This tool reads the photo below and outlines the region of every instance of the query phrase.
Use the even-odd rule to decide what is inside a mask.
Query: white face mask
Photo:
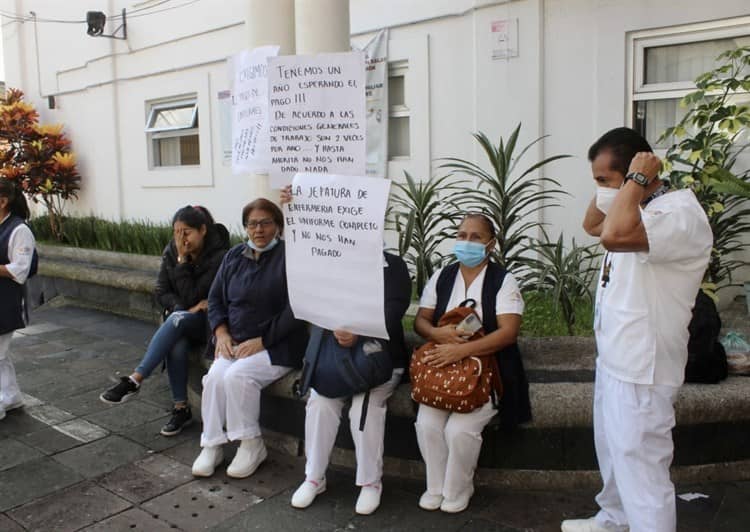
[[[606,215],[611,207],[613,202],[615,198],[619,192],[619,189],[612,188],[599,186],[596,192],[596,207],[602,212]]]

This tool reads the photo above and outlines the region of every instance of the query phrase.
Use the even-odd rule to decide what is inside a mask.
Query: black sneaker
[[[139,387],[128,377],[120,377],[120,382],[100,395],[100,400],[109,404],[119,404],[128,400],[138,393]]]
[[[168,422],[161,429],[160,434],[164,436],[173,436],[179,434],[183,429],[191,424],[193,420],[190,407],[178,409],[176,407],[172,412],[172,416]]]

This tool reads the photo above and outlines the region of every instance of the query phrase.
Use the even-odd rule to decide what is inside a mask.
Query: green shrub
[[[64,226],[64,234],[62,242],[58,241],[52,233],[47,215],[31,219],[30,224],[37,240],[43,243],[60,243],[74,247],[148,255],[160,255],[166,245],[172,238],[172,229],[169,223],[155,223],[143,220],[117,222],[106,220],[91,216],[66,218]],[[233,245],[241,241],[243,237],[233,233],[230,237]]]
[[[524,292],[525,308],[521,330],[521,336],[532,337],[563,336],[571,335],[567,324],[559,305],[557,305],[552,294],[541,292]],[[584,296],[573,300],[573,308],[577,319],[572,326],[572,335],[579,336],[593,336],[593,304],[590,299]]]

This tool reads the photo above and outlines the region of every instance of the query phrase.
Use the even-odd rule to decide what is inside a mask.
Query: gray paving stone
[[[56,400],[55,405],[64,410],[68,411],[77,416],[85,416],[105,410],[113,408],[112,406],[103,402],[99,399],[99,395],[108,387],[107,383],[103,383],[100,389],[89,391],[76,395]]]
[[[750,530],[750,494],[750,482],[740,482],[727,486],[721,505],[713,521],[711,530],[720,531],[745,531]]]
[[[568,491],[557,494],[549,492],[503,492],[493,498],[483,511],[479,512],[478,517],[490,521],[512,528],[530,528],[543,530],[552,529],[559,530],[560,522],[565,519],[591,517],[599,509],[594,500],[596,492],[588,490],[581,490],[573,492]]]
[[[55,404],[59,399],[79,395],[86,392],[97,390],[101,387],[101,383],[105,381],[110,372],[107,370],[99,370],[82,374],[58,372],[55,380],[30,386],[21,386],[25,391],[41,399],[50,404]]]
[[[25,463],[0,473],[0,511],[5,511],[38,498],[57,491],[78,482],[82,479],[80,474],[49,458],[45,458]]]
[[[136,400],[131,400],[120,405],[86,416],[86,420],[115,432],[120,432],[143,424],[156,419],[166,419],[167,413],[164,409]],[[98,396],[94,399],[98,400]]]
[[[109,431],[84,419],[78,418],[55,426],[54,429],[69,437],[83,443],[89,443],[103,438],[109,435]]]
[[[99,485],[133,503],[139,503],[153,498],[191,480],[189,479],[179,482],[171,482],[131,464],[127,464],[105,475],[96,481]]]
[[[114,434],[103,439],[92,442],[58,454],[52,458],[87,478],[94,478],[143,457],[148,450],[144,447]]]
[[[27,433],[47,428],[46,424],[33,418],[26,413],[24,407],[7,412],[6,416],[0,423],[0,437]]]
[[[102,520],[108,517],[121,512],[132,506],[130,503],[90,482],[83,482],[15,509],[7,513],[29,531],[45,532],[51,530],[62,532],[74,531]]]
[[[495,523],[479,519],[471,519],[460,528],[460,532],[474,532],[478,531],[487,532],[524,532],[530,529],[526,528],[521,529],[508,527]],[[536,532],[542,532],[542,529],[532,529]],[[559,526],[554,529],[554,532],[558,532]]]
[[[191,468],[177,461],[163,455],[158,454],[154,454],[137,461],[134,465],[148,472],[176,485],[183,484],[193,480],[191,472]]]
[[[213,532],[267,531],[271,527],[276,532],[319,532],[337,530],[346,530],[338,527],[333,523],[321,521],[312,518],[303,511],[297,511],[292,508],[280,508],[276,505],[272,505],[266,501],[242,512],[210,529]]]
[[[186,530],[199,530],[208,528],[228,519],[253,505],[260,503],[261,499],[250,494],[245,493],[231,485],[220,483],[205,483],[194,481],[143,504],[142,508],[164,520]]]
[[[195,419],[191,425],[183,429],[178,435],[167,437],[160,434],[160,430],[164,426],[166,418],[161,418],[140,426],[129,429],[121,433],[123,436],[133,440],[155,451],[162,451],[178,445],[187,441],[199,439],[201,431],[200,424]]]
[[[43,404],[26,408],[27,414],[36,419],[48,425],[57,425],[75,418],[76,416],[53,405],[47,404]]]
[[[47,333],[67,329],[63,325],[47,322],[40,322],[28,326],[18,331],[19,334],[26,336],[41,335]]]
[[[0,513],[0,529],[4,532],[23,532],[23,528],[18,524],[5,515]]]
[[[55,454],[59,452],[67,450],[82,444],[82,442],[64,434],[52,427],[48,427],[44,429],[17,436],[17,439],[33,447],[47,455]]]
[[[683,532],[702,532],[710,530],[724,499],[727,489],[733,488],[732,484],[717,483],[708,485],[692,486],[680,486],[676,494],[696,492],[708,495],[708,498],[702,498],[686,501],[676,498],[678,531]]]
[[[129,532],[133,531],[156,532],[174,532],[178,529],[146,512],[137,508],[133,508],[114,516],[82,530],[81,532]]]
[[[14,346],[12,353],[15,359],[23,360],[31,359],[34,360],[46,356],[71,350],[72,348],[56,342],[45,342],[34,345],[16,348]]]
[[[267,459],[252,476],[244,479],[234,479],[227,476],[225,468],[221,468],[215,473],[215,478],[229,481],[232,485],[262,498],[267,499],[292,488],[296,489],[304,477],[304,465],[301,460],[270,450]],[[227,462],[231,461],[233,455],[227,454],[226,458]]]
[[[200,445],[200,441],[195,439],[189,439],[189,440],[167,449],[162,453],[165,455],[191,467],[201,450]],[[228,446],[225,446],[225,460],[224,465],[228,464],[227,456],[234,456],[226,450]],[[224,467],[221,464],[219,468]]]
[[[44,455],[37,450],[13,438],[6,438],[0,441],[0,471],[7,470],[25,462],[40,458]]]

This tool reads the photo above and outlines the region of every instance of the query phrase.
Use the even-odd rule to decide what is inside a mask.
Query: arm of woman
[[[168,244],[163,253],[155,289],[155,296],[157,301],[161,307],[171,312],[179,305],[179,298],[172,285],[169,274],[169,268],[175,266],[171,258]]]
[[[414,326],[415,332],[427,340],[440,344],[462,344],[468,341],[463,333],[457,330],[455,325],[447,325],[440,327],[433,326],[434,310],[433,308],[420,307],[416,316]]]
[[[226,274],[227,265],[230,255],[227,253],[222,261],[211,285],[208,295],[208,306],[207,317],[211,331],[216,335],[218,327],[223,325],[228,330],[227,324],[228,322],[228,303],[225,299],[226,285],[229,281]]]
[[[461,344],[438,344],[424,356],[425,363],[438,367],[442,367],[470,356],[480,356],[492,354],[516,342],[521,327],[521,315],[515,314],[502,314],[497,316],[498,329],[491,333],[478,339]]]

